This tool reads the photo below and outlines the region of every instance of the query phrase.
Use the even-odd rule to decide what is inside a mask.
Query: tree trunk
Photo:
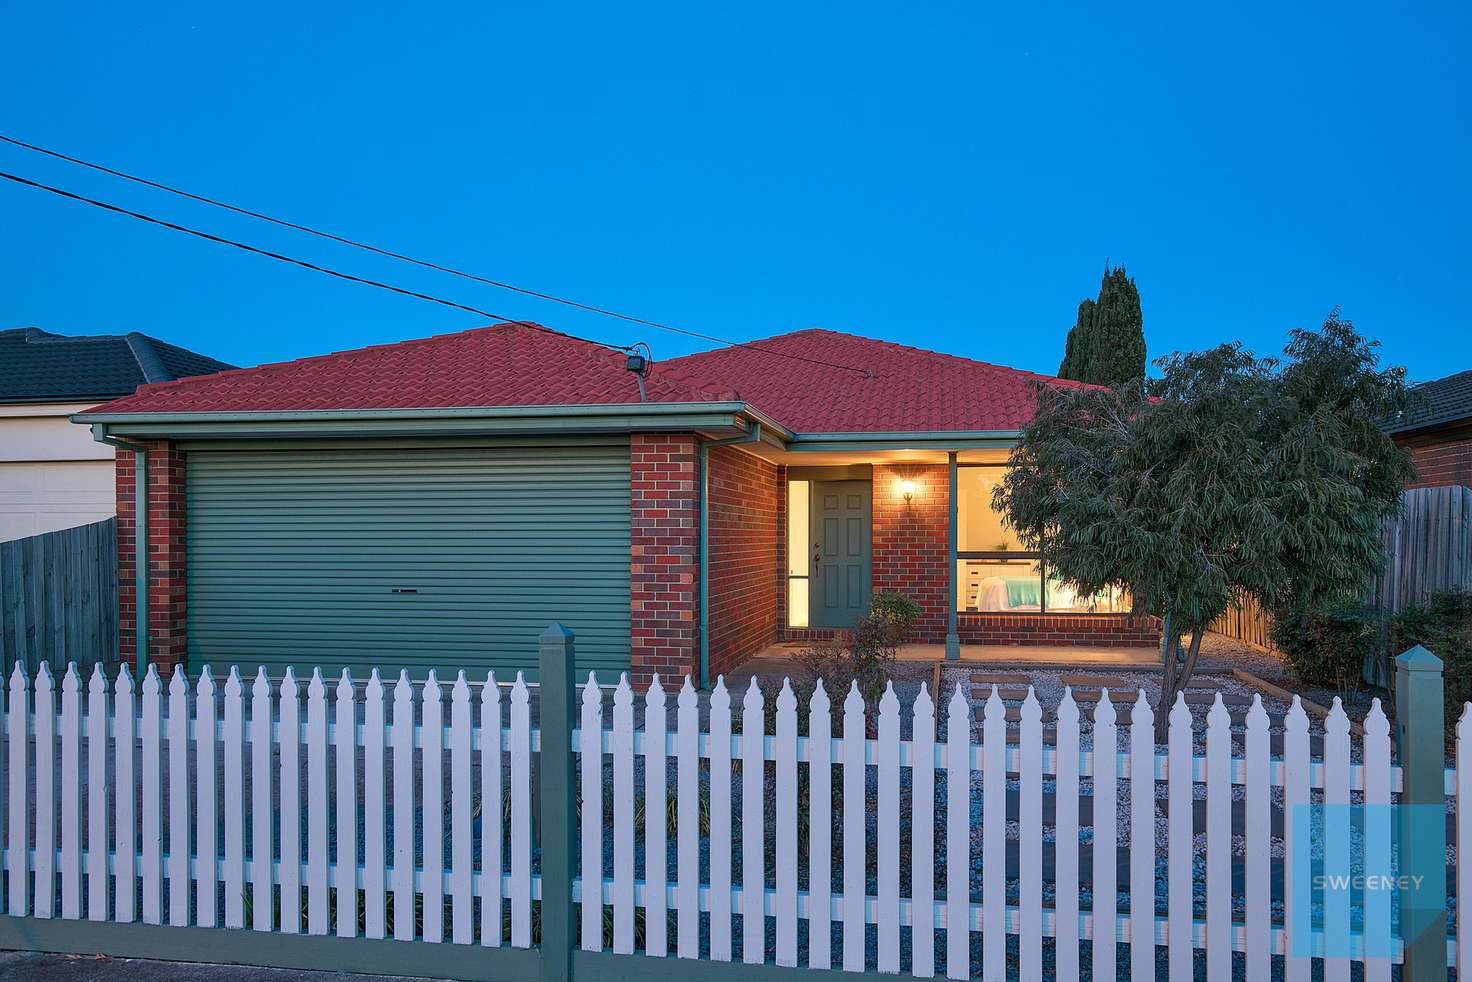
[[[1169,714],[1176,701],[1177,694],[1185,689],[1193,673],[1205,631],[1204,627],[1194,627],[1191,632],[1191,639],[1184,660],[1180,659],[1180,638],[1167,631],[1162,640],[1162,647],[1165,659],[1162,675],[1161,695],[1155,711],[1154,724],[1154,739],[1157,744],[1165,744],[1168,738]],[[1168,616],[1164,626],[1169,627],[1170,621]]]

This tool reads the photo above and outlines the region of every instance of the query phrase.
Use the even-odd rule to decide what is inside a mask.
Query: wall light
[[[913,480],[905,480],[901,482],[901,490],[904,500],[908,503],[912,501],[915,489]]]

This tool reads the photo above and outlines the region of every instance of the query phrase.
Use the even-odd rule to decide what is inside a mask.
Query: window
[[[1121,591],[1113,590],[1082,596],[1071,587],[1048,574],[1037,553],[1025,551],[1013,531],[1007,528],[1000,513],[992,508],[992,493],[1005,474],[1000,465],[960,466],[957,475],[957,603],[959,612],[1098,613],[1128,611],[1130,599]]]
[[[788,526],[787,559],[787,618],[789,627],[802,628],[809,625],[809,578],[811,561],[808,547],[810,514],[810,482],[803,480],[789,480],[788,485],[787,520]]]

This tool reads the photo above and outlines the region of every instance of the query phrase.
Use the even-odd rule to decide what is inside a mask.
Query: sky
[[[1150,356],[1238,339],[1260,354],[1278,353],[1290,328],[1315,326],[1336,306],[1417,381],[1472,367],[1472,4],[1379,4],[777,4],[7,4],[0,40],[0,133],[470,272],[737,341],[821,326],[1053,374],[1080,298],[1095,295],[1106,262],[1124,263],[1139,287]],[[326,277],[0,181],[0,328],[30,326],[66,334],[144,332],[241,366],[476,327],[484,317]],[[658,359],[709,347],[711,343],[587,314],[313,239],[0,145],[0,169],[324,265],[615,344],[647,341]]]

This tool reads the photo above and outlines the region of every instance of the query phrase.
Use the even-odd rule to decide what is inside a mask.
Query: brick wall
[[[1133,618],[1128,614],[1093,614],[1072,616],[1064,614],[991,614],[961,613],[958,618],[958,633],[963,644],[990,644],[1056,646],[1074,645],[1097,646],[1153,647],[1159,644],[1158,630],[1149,618]]]
[[[709,638],[707,647],[711,680],[770,645],[777,638],[778,606],[775,588],[784,573],[778,514],[784,510],[777,466],[733,447],[716,447],[709,450]]]
[[[944,642],[947,628],[949,547],[949,505],[948,468],[944,465],[899,465],[877,464],[873,466],[873,590],[903,592],[918,602],[923,612],[912,631],[917,640]],[[905,479],[914,483],[912,501],[905,502],[900,486]]]
[[[1411,454],[1416,476],[1406,487],[1413,488],[1459,485],[1472,488],[1472,428],[1463,428],[1459,430],[1445,431],[1408,441],[1404,444]]]
[[[167,676],[176,664],[183,664],[187,654],[186,618],[187,614],[185,516],[186,502],[184,453],[163,440],[145,444],[148,448],[148,512],[147,521],[149,566],[148,627],[149,635],[148,656],[161,675]],[[115,456],[118,533],[119,646],[121,659],[128,664],[136,664],[136,563],[135,454],[121,450]]]
[[[689,434],[634,434],[631,439],[631,673],[631,680],[642,689],[657,672],[668,684],[698,670],[697,624],[698,610],[698,529],[695,437]]]

